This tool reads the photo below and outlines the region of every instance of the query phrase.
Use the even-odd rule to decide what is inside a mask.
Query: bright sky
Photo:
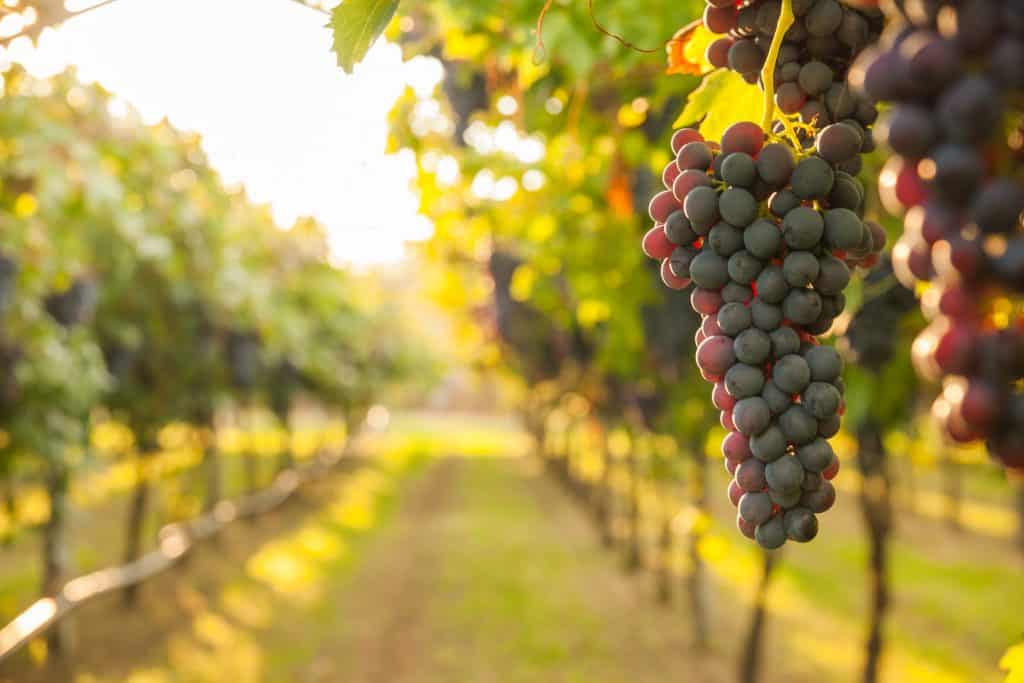
[[[416,213],[417,199],[408,186],[415,170],[412,156],[384,156],[388,111],[408,82],[425,95],[441,77],[441,66],[436,60],[417,58],[403,65],[398,47],[379,41],[353,76],[347,76],[336,66],[325,16],[288,0],[120,0],[69,22],[59,32],[44,34],[38,53],[24,61],[34,73],[54,73],[67,64],[76,64],[83,80],[95,80],[141,111],[146,120],[155,122],[166,115],[175,127],[201,132],[211,161],[228,183],[243,182],[254,201],[271,203],[279,223],[289,225],[298,215],[314,215],[328,226],[336,259],[359,264],[400,260],[406,241],[429,237],[431,224]]]

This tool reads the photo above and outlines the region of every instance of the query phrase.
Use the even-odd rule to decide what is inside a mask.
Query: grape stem
[[[766,134],[770,134],[775,111],[774,99],[775,95],[775,84],[774,77],[779,54],[785,34],[793,24],[795,19],[793,11],[792,0],[782,0],[779,17],[776,27],[761,74],[764,93],[764,111],[762,127]],[[788,135],[796,141],[797,137],[785,117],[780,117]]]

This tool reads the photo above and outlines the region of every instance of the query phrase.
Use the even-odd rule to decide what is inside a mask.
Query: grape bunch
[[[92,314],[97,303],[98,295],[98,288],[93,280],[82,278],[76,278],[66,290],[51,293],[44,298],[44,305],[46,312],[63,327],[71,327],[84,323]]]
[[[774,73],[776,107],[786,115],[799,115],[804,122],[822,128],[834,122],[845,121],[864,129],[872,125],[877,117],[877,112],[872,102],[855,94],[847,85],[846,76],[854,57],[877,39],[882,27],[882,15],[877,10],[852,8],[834,0],[793,0],[795,20],[784,36]],[[752,0],[739,4],[733,0],[708,0],[702,22],[712,33],[724,35],[709,45],[706,56],[713,67],[737,71],[748,83],[757,83],[779,20],[780,0]],[[856,175],[860,169],[860,157],[852,157],[844,170]],[[871,136],[864,136],[865,151],[870,151],[872,144]]]
[[[643,247],[648,256],[661,260],[662,279],[669,288],[680,289],[694,283],[690,304],[704,318],[695,338],[697,363],[705,379],[714,384],[712,399],[728,432],[721,446],[728,471],[734,476],[728,496],[739,507],[738,528],[765,548],[778,548],[789,539],[805,542],[817,535],[817,515],[831,508],[836,494],[831,482],[840,464],[828,441],[839,429],[843,405],[842,360],[834,348],[820,345],[815,337],[828,331],[845,306],[844,293],[853,267],[874,265],[886,239],[880,226],[862,220],[864,193],[859,181],[835,167],[860,153],[860,132],[840,122],[820,131],[813,152],[797,152],[786,142],[766,142],[760,126],[745,121],[728,128],[719,143],[705,141],[697,131],[683,128],[674,135],[671,146],[676,156],[662,174],[667,189],[653,197],[649,208],[656,225],[644,236]]]
[[[18,273],[18,265],[16,261],[10,257],[0,252],[0,312],[3,312],[7,307],[13,293],[14,283]]]
[[[893,152],[882,171],[879,184],[884,203],[893,213],[904,213],[904,234],[892,249],[895,274],[910,288],[921,282],[931,283],[922,296],[922,309],[931,322],[913,345],[914,363],[923,376],[943,381],[943,389],[932,410],[952,439],[962,443],[985,438],[991,454],[1006,466],[1024,468],[1024,319],[1021,296],[1024,291],[1024,165],[1024,4],[1016,0],[934,0],[893,4],[890,24],[878,46],[863,53],[851,71],[851,83],[872,98],[894,104],[876,128],[877,138]]]
[[[256,383],[262,368],[262,343],[258,334],[249,331],[235,330],[229,330],[226,336],[225,343],[225,350],[231,383],[236,387],[244,390],[251,389]]]
[[[884,254],[878,266],[864,278],[865,300],[850,321],[843,338],[854,360],[858,365],[877,372],[892,358],[895,344],[899,338],[894,332],[907,314],[918,306],[918,301],[913,291],[894,278],[890,256]]]

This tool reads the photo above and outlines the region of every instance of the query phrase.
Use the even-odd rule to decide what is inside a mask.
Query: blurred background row
[[[918,379],[909,360],[912,340],[925,326],[914,293],[898,283],[887,263],[847,292],[848,306],[830,335],[847,360],[845,429],[837,438],[840,501],[817,542],[768,556],[737,538],[718,445],[725,434],[693,359],[698,318],[684,293],[668,291],[638,246],[666,162],[672,127],[700,75],[664,73],[663,41],[702,12],[703,2],[645,2],[546,4],[541,1],[408,3],[351,77],[336,68],[323,4],[290,0],[119,1],[107,3],[6,2],[0,22],[3,68],[0,137],[0,627],[0,681],[580,680],[775,680],[998,681],[1023,654],[1008,648],[1021,637],[1019,574],[1024,557],[1024,484],[990,462],[983,447],[949,444],[928,414],[940,388]],[[111,599],[30,638],[69,580],[166,550],[166,530],[275,489],[290,492],[288,474],[312,483],[293,502],[192,556],[154,584],[129,582]],[[406,608],[432,589],[403,578],[442,555],[445,576],[479,599],[454,617],[455,588],[426,616]],[[421,664],[409,670],[367,668],[298,645],[307,641],[366,658],[391,637]],[[397,586],[360,603],[346,567],[376,558]],[[395,526],[437,542],[384,556],[357,539]],[[900,231],[871,190],[868,212],[894,236]],[[595,17],[653,55],[626,48],[593,27]],[[425,624],[411,640],[378,614]],[[876,178],[884,158],[866,156],[863,177]],[[576,585],[588,598],[550,604]],[[885,655],[870,675],[863,664],[883,645]],[[546,8],[542,47],[533,31]],[[348,632],[365,621],[366,641]]]

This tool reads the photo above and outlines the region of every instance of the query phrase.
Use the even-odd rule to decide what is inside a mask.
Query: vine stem
[[[793,11],[792,0],[782,0],[779,17],[761,75],[764,86],[764,110],[762,127],[766,134],[770,134],[774,115],[774,107],[775,85],[774,78],[778,57],[785,34],[793,24],[795,19]],[[795,133],[791,130],[788,123],[783,116],[783,123],[786,127],[787,133],[796,138]]]

